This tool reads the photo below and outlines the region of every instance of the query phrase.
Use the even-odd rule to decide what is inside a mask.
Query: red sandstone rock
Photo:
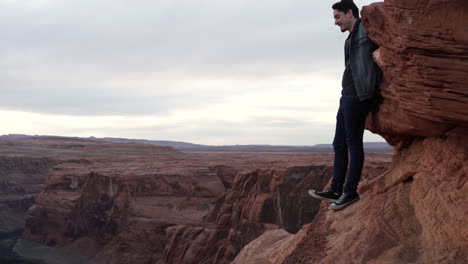
[[[468,6],[465,0],[441,0],[437,1],[415,0],[408,1],[396,0],[386,0],[385,3],[373,4],[362,9],[363,22],[370,36],[380,47],[376,54],[377,61],[384,73],[384,81],[380,88],[380,93],[382,101],[378,108],[368,119],[367,126],[370,130],[383,136],[390,142],[394,144],[402,138],[413,136],[421,137],[434,136],[440,136],[450,133],[457,135],[464,136],[468,134],[468,92],[466,84],[468,83],[468,34],[466,30],[466,21],[468,21]]]
[[[415,140],[399,152],[391,169],[386,173],[374,179],[370,184],[380,184],[378,192],[367,191],[361,194],[360,201],[341,211],[335,212],[328,210],[324,207],[311,224],[306,226],[292,239],[288,237],[275,237],[273,241],[267,240],[267,233],[244,248],[251,252],[255,251],[260,252],[265,248],[273,252],[281,251],[264,263],[286,264],[299,263],[458,263],[468,263],[468,228],[466,220],[468,213],[468,198],[466,194],[468,190],[467,142],[459,138],[438,139],[428,138]],[[242,251],[233,263],[259,263],[254,255]],[[278,245],[272,248],[271,244]]]
[[[164,257],[159,264],[176,263],[230,263],[245,245],[265,232],[272,234],[273,238],[284,237],[280,231],[271,233],[267,230],[277,230],[281,228],[293,233],[297,232],[305,223],[309,223],[315,216],[318,211],[320,203],[307,195],[307,189],[323,189],[331,177],[332,170],[331,166],[305,166],[273,170],[257,170],[252,172],[240,174],[236,177],[233,186],[221,197],[217,200],[214,208],[206,217],[207,223],[213,225],[202,228],[196,227],[179,227],[170,232],[170,241],[164,252]],[[378,166],[369,165],[365,166],[365,179],[371,173],[374,177],[386,170],[385,163],[376,163]],[[260,253],[254,256],[255,264],[260,258]],[[271,237],[263,239],[269,245]],[[250,252],[243,255],[255,255]],[[262,248],[262,252],[266,250]]]
[[[261,235],[265,231],[282,227],[294,232],[298,230],[304,222],[310,222],[317,212],[319,203],[307,196],[306,190],[310,188],[323,188],[329,180],[330,174],[330,167],[324,166],[312,166],[308,167],[296,167],[280,170],[257,170],[252,172],[241,174],[237,176],[231,189],[217,201],[214,209],[207,215],[206,219],[213,226],[204,228],[179,228],[170,234],[170,242],[166,248],[163,260],[158,263],[230,263],[241,249],[249,242]],[[194,245],[194,241],[204,241]]]
[[[289,233],[282,229],[277,229],[266,232],[243,248],[241,252],[231,264],[242,264],[247,263],[244,261],[248,261],[251,263],[261,264],[265,264],[276,263],[279,257],[283,255],[288,248],[288,246],[295,237],[293,234]]]

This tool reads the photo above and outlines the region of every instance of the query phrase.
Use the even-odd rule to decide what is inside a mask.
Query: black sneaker
[[[346,207],[354,202],[358,201],[360,198],[358,194],[352,195],[347,194],[343,193],[335,203],[330,204],[329,209],[334,210],[340,210]]]
[[[309,190],[308,193],[311,196],[317,199],[325,201],[334,202],[338,199],[339,199],[341,194],[330,191],[332,190],[319,191],[313,190]]]

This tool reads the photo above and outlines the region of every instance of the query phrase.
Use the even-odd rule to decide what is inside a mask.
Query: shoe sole
[[[341,205],[337,205],[334,203],[330,204],[328,208],[329,209],[336,211],[339,210],[343,209],[348,206],[357,201],[361,198],[358,197],[346,203]]]
[[[337,199],[332,199],[323,197],[316,194],[310,190],[309,189],[308,194],[311,196],[316,199],[329,202],[336,202]]]

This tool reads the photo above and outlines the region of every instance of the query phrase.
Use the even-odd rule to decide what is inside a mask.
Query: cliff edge
[[[379,176],[364,180],[360,185],[361,200],[342,211],[334,212],[326,209],[326,203],[321,204],[321,210],[310,224],[306,225],[295,235],[279,230],[268,231],[245,247],[232,263],[263,263],[288,264],[297,263],[468,263],[468,186],[467,182],[468,168],[468,85],[468,33],[466,25],[468,18],[468,3],[464,0],[439,0],[435,1],[417,0],[388,0],[363,7],[362,19],[371,39],[381,47],[373,55],[385,74],[378,96],[378,103],[367,119],[367,129],[382,136],[396,148],[389,170]]]

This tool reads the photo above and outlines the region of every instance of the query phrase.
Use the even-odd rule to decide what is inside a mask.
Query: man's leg
[[[353,97],[345,102],[344,113],[346,136],[346,140],[348,147],[350,156],[348,177],[346,183],[344,190],[344,193],[357,196],[357,189],[361,176],[364,160],[363,137],[366,119],[370,104],[369,100],[362,102],[361,103],[357,97]]]
[[[335,137],[333,143],[335,153],[334,166],[334,172],[332,180],[331,189],[323,191],[309,190],[308,194],[317,199],[331,202],[335,202],[341,195],[343,190],[343,186],[345,179],[346,172],[348,164],[348,152],[346,144],[346,138],[344,117],[343,113],[342,102],[343,98],[341,98],[336,120],[336,124]]]
[[[334,168],[332,181],[331,188],[330,188],[333,192],[341,194],[343,191],[343,185],[345,181],[346,174],[348,166],[348,149],[346,141],[346,134],[344,106],[343,101],[345,96],[341,96],[340,103],[336,119],[336,125],[335,134],[333,142],[334,154]]]
[[[357,192],[357,187],[359,182],[364,161],[363,139],[363,135],[365,124],[365,122],[370,102],[366,101],[360,103],[358,96],[348,96],[343,99],[343,112],[346,135],[346,142],[349,150],[350,158],[350,164],[346,181],[343,193],[340,198],[330,205],[329,208],[333,210],[339,210],[344,208],[356,201],[359,200],[359,196]]]

